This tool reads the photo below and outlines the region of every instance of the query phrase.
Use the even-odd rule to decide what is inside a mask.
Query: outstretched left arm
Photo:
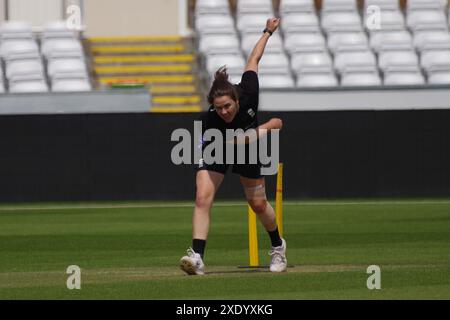
[[[258,65],[270,36],[271,36],[271,33],[275,32],[278,27],[280,23],[280,18],[269,18],[266,23],[266,29],[270,32],[265,32],[258,41],[254,48],[249,56],[245,70],[246,71],[253,71],[258,72]]]

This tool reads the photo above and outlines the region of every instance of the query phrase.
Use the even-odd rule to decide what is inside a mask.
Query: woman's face
[[[237,113],[239,106],[239,101],[235,101],[229,96],[221,96],[214,98],[213,104],[217,113],[226,123],[231,123]]]

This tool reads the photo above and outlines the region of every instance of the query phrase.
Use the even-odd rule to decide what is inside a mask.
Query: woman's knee
[[[195,204],[197,208],[207,208],[211,207],[213,200],[213,194],[212,194],[208,192],[198,192],[197,191]]]
[[[249,200],[248,202],[253,211],[258,214],[263,213],[266,211],[267,205],[267,200],[263,199],[260,199],[256,200]]]

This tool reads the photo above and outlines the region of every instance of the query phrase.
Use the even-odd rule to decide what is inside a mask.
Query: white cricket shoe
[[[180,268],[188,274],[191,275],[204,275],[204,264],[200,255],[200,254],[194,252],[192,248],[188,248],[190,249],[187,249],[187,256],[182,257],[180,261]]]
[[[277,247],[272,247],[269,253],[271,257],[270,270],[272,272],[282,272],[286,271],[287,267],[286,250],[286,242],[283,238],[282,241],[282,245]]]

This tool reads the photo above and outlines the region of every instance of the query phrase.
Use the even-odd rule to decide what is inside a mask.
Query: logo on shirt
[[[254,113],[253,109],[248,109],[247,113],[253,118],[255,115],[255,111]]]

